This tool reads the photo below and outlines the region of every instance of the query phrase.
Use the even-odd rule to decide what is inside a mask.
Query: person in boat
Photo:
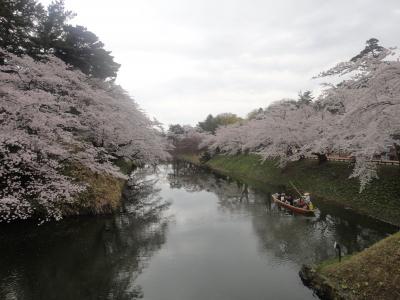
[[[304,199],[306,203],[310,203],[311,202],[310,193],[304,193]]]
[[[281,193],[279,200],[283,202],[285,202],[285,193]]]
[[[305,201],[304,197],[301,197],[298,202],[298,207],[305,209],[308,209],[308,206],[306,202]]]
[[[282,199],[281,201],[287,204],[288,204],[288,197],[286,194]]]
[[[307,207],[309,210],[313,210],[314,207],[313,206],[312,201],[311,203],[310,193],[305,193],[304,196],[304,201],[307,206]]]
[[[302,197],[298,199],[297,206],[301,208],[305,205],[305,201],[304,201],[303,197]]]
[[[291,204],[289,205],[293,206],[294,202],[293,196],[289,195],[287,198],[288,204]]]

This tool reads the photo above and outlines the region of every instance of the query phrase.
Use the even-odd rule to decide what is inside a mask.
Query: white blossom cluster
[[[44,220],[62,218],[61,207],[75,201],[76,195],[86,189],[85,185],[65,175],[64,169],[71,163],[79,163],[97,173],[105,173],[123,178],[125,177],[112,162],[119,158],[131,159],[138,164],[153,164],[169,156],[165,150],[166,144],[153,121],[149,120],[122,88],[112,83],[89,78],[81,72],[72,70],[60,60],[51,56],[45,57],[46,61],[38,62],[27,56],[18,57],[0,49],[1,54],[6,58],[0,67],[0,222],[39,216]]]
[[[376,56],[367,55],[356,61],[341,63],[320,75],[322,77],[334,75],[346,75],[347,79],[335,85],[329,85],[317,100],[308,104],[288,99],[273,103],[255,118],[241,123],[219,128],[215,134],[204,138],[200,147],[207,147],[213,153],[235,154],[240,153],[255,153],[261,155],[262,159],[273,158],[278,158],[282,167],[286,162],[313,155],[344,154],[356,160],[352,176],[360,179],[360,191],[372,180],[377,177],[377,169],[375,164],[371,162],[375,156],[379,155],[390,147],[400,149],[400,62],[395,60],[388,60],[388,55],[392,54],[391,50],[386,49]]]

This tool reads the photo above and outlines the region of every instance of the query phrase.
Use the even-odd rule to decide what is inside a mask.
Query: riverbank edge
[[[306,161],[290,163],[287,168],[281,169],[276,167],[276,163],[272,161],[266,161],[263,165],[256,155],[239,155],[233,156],[219,155],[212,158],[205,163],[200,161],[200,155],[192,154],[179,154],[177,158],[194,164],[202,167],[206,167],[218,173],[241,180],[247,180],[254,181],[261,185],[270,183],[277,185],[285,185],[290,187],[290,181],[293,181],[304,189],[316,196],[323,198],[325,200],[352,210],[358,213],[395,226],[400,227],[400,171],[393,167],[385,167],[386,174],[382,174],[381,178],[369,185],[361,195],[359,192],[359,184],[357,180],[348,178],[351,171],[347,163],[339,162],[329,162],[325,165],[318,165],[316,161]],[[307,170],[309,167],[311,175],[301,178]],[[383,195],[380,200],[374,195],[377,195]],[[399,176],[395,177],[397,171]]]
[[[123,193],[127,180],[107,174],[100,174],[93,171],[81,164],[73,163],[65,166],[63,173],[68,176],[79,182],[84,183],[87,187],[85,191],[75,196],[75,200],[70,204],[64,204],[61,208],[63,217],[91,215],[106,215],[118,212],[122,204]],[[136,167],[132,161],[120,159],[114,162],[114,163],[124,175],[129,175]]]
[[[335,285],[329,281],[330,280],[321,274],[314,268],[308,265],[303,265],[300,271],[299,270],[299,275],[304,285],[313,290],[314,293],[321,299],[334,299],[341,300],[348,299],[348,296],[343,294],[341,291],[334,287]]]
[[[337,259],[324,261],[316,266],[303,265],[299,273],[299,275],[304,285],[310,288],[322,299],[334,300],[339,299],[397,299],[400,295],[399,285],[400,281],[400,231],[353,255],[342,260],[342,262],[338,262]]]

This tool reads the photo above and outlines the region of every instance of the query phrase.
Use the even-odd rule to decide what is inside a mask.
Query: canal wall
[[[304,160],[290,163],[284,168],[279,168],[276,161],[268,160],[263,163],[257,155],[239,155],[231,156],[219,155],[214,157],[206,162],[201,163],[198,156],[187,154],[179,157],[196,164],[201,164],[221,173],[233,177],[255,181],[259,184],[284,185],[290,188],[291,181],[299,188],[325,200],[337,203],[360,213],[400,227],[400,168],[396,166],[379,166],[378,172],[379,178],[370,184],[360,193],[360,186],[357,179],[349,179],[352,169],[348,162],[330,161],[320,165],[316,160]]]

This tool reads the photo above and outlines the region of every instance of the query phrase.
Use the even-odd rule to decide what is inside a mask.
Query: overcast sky
[[[135,99],[148,114],[167,125],[172,123],[195,124],[210,113],[233,112],[243,117],[254,108],[265,107],[274,100],[296,96],[299,90],[317,89],[318,85],[311,77],[340,61],[351,58],[363,48],[365,41],[371,37],[377,37],[384,46],[400,46],[400,0],[281,0],[277,1],[259,0],[101,0],[65,0],[67,8],[78,14],[72,22],[85,26],[98,35],[115,57],[116,62],[122,64],[117,80]],[[45,5],[51,1],[41,0]]]

